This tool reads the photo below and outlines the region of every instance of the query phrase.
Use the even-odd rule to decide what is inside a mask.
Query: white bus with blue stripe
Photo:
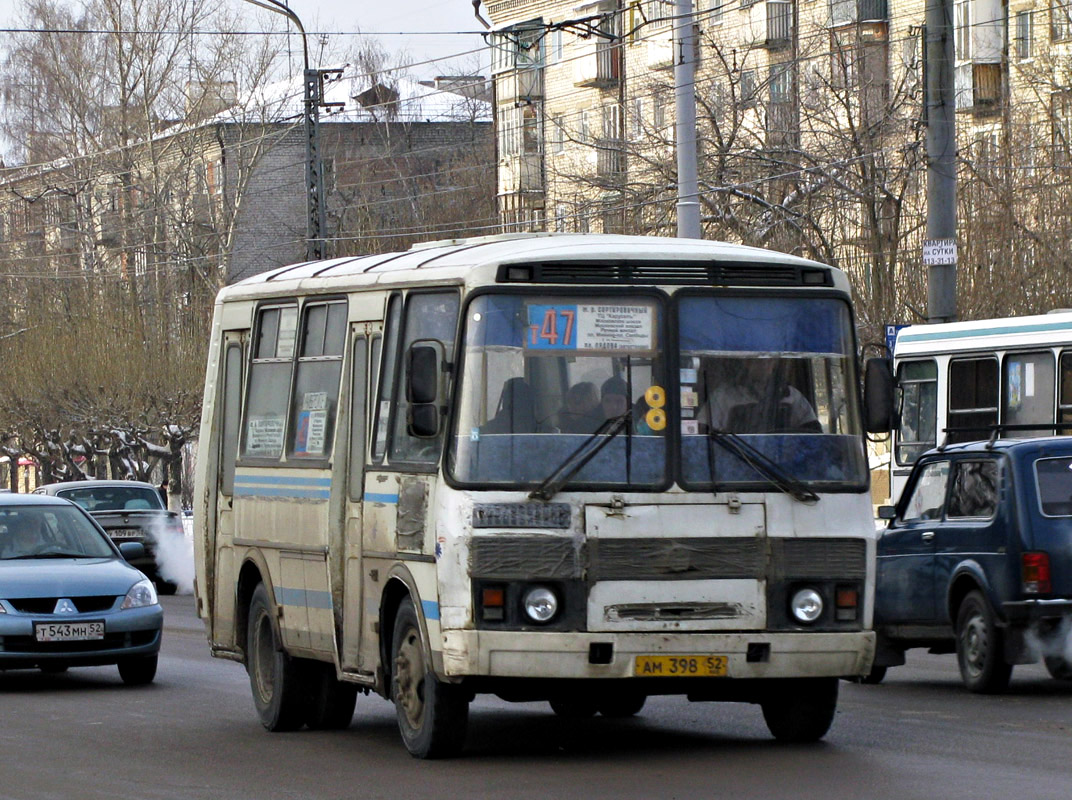
[[[755,702],[777,739],[818,740],[833,722],[839,677],[867,675],[873,654],[874,539],[850,289],[844,274],[825,265],[770,251],[702,241],[618,236],[531,234],[432,243],[403,252],[299,264],[266,272],[220,291],[213,320],[196,478],[197,600],[214,655],[246,664],[260,721],[270,730],[346,727],[360,691],[392,699],[405,745],[417,757],[445,756],[461,750],[473,697],[486,692],[514,701],[543,701],[563,717],[636,715],[651,695],[683,694],[692,700]]]
[[[1059,311],[1041,315],[910,326],[899,330],[894,349],[894,367],[900,398],[899,423],[894,432],[891,484],[891,498],[896,502],[918,456],[943,442],[950,444],[989,438],[995,427],[1000,425],[1004,434],[1024,438],[1072,432],[1072,311]]]

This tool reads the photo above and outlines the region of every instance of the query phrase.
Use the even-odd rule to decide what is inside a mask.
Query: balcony
[[[498,173],[498,194],[542,193],[544,189],[543,168],[543,160],[541,154],[526,154],[518,156],[508,156],[500,159]]]
[[[888,21],[888,4],[887,0],[857,0],[857,11],[858,21],[862,23],[867,22],[883,22]]]
[[[593,87],[606,89],[617,87],[621,77],[621,46],[617,43],[593,38],[585,43],[581,53],[575,62],[574,75],[574,86]]]
[[[958,64],[955,70],[955,87],[956,107],[958,111],[982,115],[997,113],[1001,109],[1004,87],[1004,72],[1002,63],[973,61]]]
[[[787,47],[791,44],[793,33],[793,23],[794,9],[792,0],[767,0],[766,4],[767,20],[765,46],[770,49],[778,49]]]
[[[497,100],[498,104],[520,104],[534,102],[543,98],[543,70],[536,68],[526,68],[499,75],[496,80]]]
[[[600,139],[596,141],[597,155],[597,177],[605,181],[619,181],[625,173],[625,155],[622,141],[618,139]]]

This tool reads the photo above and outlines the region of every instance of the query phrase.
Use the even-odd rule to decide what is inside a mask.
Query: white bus
[[[910,326],[899,331],[894,346],[894,368],[900,395],[900,421],[894,432],[891,486],[891,498],[896,502],[918,455],[939,444],[988,439],[993,426],[1001,425],[1018,436],[1041,436],[1072,431],[1072,312],[1064,311],[1041,315]]]
[[[270,271],[221,290],[216,304],[205,390],[195,493],[197,600],[214,655],[245,663],[261,722],[269,730],[346,727],[359,691],[392,699],[404,743],[416,757],[450,756],[462,748],[471,698],[489,692],[511,701],[547,701],[560,716],[632,716],[651,694],[758,703],[775,738],[803,742],[824,736],[834,716],[839,677],[867,675],[873,655],[874,540],[849,284],[836,268],[769,251],[694,240],[534,233],[435,243],[404,252],[301,264]],[[761,371],[753,386],[722,392]]]

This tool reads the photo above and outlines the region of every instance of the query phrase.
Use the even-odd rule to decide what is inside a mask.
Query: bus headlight
[[[821,595],[813,588],[808,587],[797,590],[793,595],[790,604],[791,612],[796,621],[806,624],[814,623],[820,616],[823,610],[823,601]]]
[[[544,586],[536,586],[527,590],[523,596],[523,607],[526,614],[534,623],[546,623],[553,619],[558,610],[558,598],[552,590]]]

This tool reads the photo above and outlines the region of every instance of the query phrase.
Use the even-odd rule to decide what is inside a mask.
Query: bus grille
[[[866,543],[863,539],[833,538],[679,537],[671,538],[603,538],[590,540],[582,554],[570,538],[554,536],[473,536],[470,547],[470,575],[480,578],[516,579],[520,578],[549,579],[586,578],[588,582],[632,580],[793,579],[832,578],[843,580],[863,580],[866,575]]]
[[[833,286],[829,271],[817,267],[803,268],[793,264],[736,262],[633,262],[553,262],[532,264],[531,283],[580,284],[608,285],[617,284],[641,285],[750,286],[793,286],[806,284],[812,286]],[[507,282],[505,264],[500,270],[497,282]]]

